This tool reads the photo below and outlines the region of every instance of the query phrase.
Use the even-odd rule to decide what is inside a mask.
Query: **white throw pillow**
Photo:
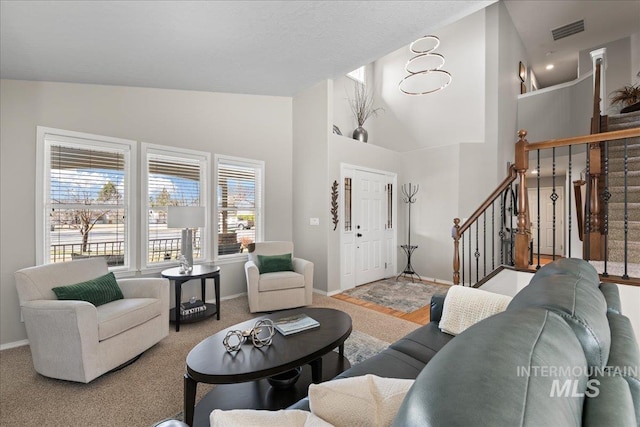
[[[319,384],[313,384],[309,386],[309,403],[311,412],[331,424],[342,427],[375,427],[390,426],[397,413],[399,408],[414,380],[387,378],[383,378],[371,374],[367,375],[335,380]]]
[[[441,319],[439,323],[439,328],[444,332],[453,335],[458,335],[466,329],[476,323],[486,318],[505,310],[512,299],[508,296],[494,293],[475,288],[462,286],[451,286],[445,298]]]
[[[310,412],[299,410],[281,410],[277,411],[257,410],[227,410],[227,411],[216,409],[210,415],[210,423],[211,427],[290,427],[334,427],[321,419]]]

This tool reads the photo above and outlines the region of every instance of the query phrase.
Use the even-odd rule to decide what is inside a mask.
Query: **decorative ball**
[[[238,351],[243,343],[244,343],[246,339],[243,335],[241,331],[233,330],[228,332],[223,340],[223,344],[228,352]]]
[[[272,339],[275,334],[275,330],[274,323],[269,319],[264,319],[259,321],[255,324],[251,334],[253,345],[257,348],[268,346],[272,344]],[[261,337],[260,338],[260,334],[264,328],[267,332],[267,336]]]

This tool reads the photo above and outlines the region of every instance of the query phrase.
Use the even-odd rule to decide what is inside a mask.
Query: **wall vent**
[[[584,20],[580,20],[552,30],[553,41],[555,41],[584,31]]]

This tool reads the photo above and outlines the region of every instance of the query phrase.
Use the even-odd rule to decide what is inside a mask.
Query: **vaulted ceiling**
[[[337,77],[406,45],[418,37],[427,34],[485,7],[497,0],[476,1],[148,1],[4,1],[0,2],[0,74],[1,78],[164,88],[254,94],[290,96],[324,79]],[[531,65],[542,88],[576,78],[578,51],[619,39],[640,30],[640,1],[605,1],[565,0],[535,1],[506,0],[505,4],[525,45]],[[586,31],[554,42],[550,30],[583,19]],[[555,69],[548,72],[544,67],[553,61]]]
[[[5,1],[1,3],[0,74],[4,78],[255,94],[290,96],[322,80],[342,75],[407,44],[416,38],[483,8],[494,1],[214,1]]]

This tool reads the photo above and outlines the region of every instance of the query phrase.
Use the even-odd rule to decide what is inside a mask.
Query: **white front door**
[[[540,244],[538,252],[538,192],[537,188],[531,188],[528,190],[529,194],[529,201],[530,217],[532,225],[533,249],[534,253],[550,255],[554,253],[553,247],[554,241],[554,226],[553,201],[550,197],[554,189],[540,187]],[[556,187],[556,193],[558,197],[555,204],[555,255],[564,255],[563,251],[564,241],[564,202],[563,196],[564,190],[560,187]]]
[[[386,260],[385,239],[386,217],[386,186],[387,180],[384,175],[370,172],[357,170],[355,174],[354,197],[354,226],[355,238],[356,286],[362,284],[385,278]]]

